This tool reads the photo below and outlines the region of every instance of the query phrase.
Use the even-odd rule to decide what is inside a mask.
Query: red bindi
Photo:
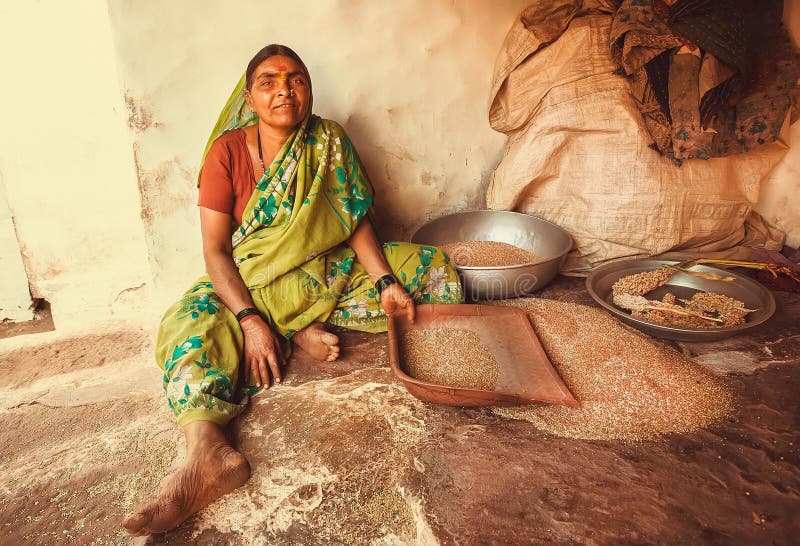
[[[277,69],[280,71],[286,71],[288,66],[281,64],[277,66]]]

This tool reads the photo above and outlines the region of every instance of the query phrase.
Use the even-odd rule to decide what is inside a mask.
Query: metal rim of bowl
[[[463,266],[452,263],[455,268],[466,270],[507,270],[545,264],[563,259],[572,249],[574,241],[571,235],[559,225],[533,215],[511,211],[487,209],[472,209],[449,214],[428,221],[415,231],[411,238],[413,242],[420,230],[431,224],[447,218],[472,213],[482,213],[501,214],[521,216],[528,218],[532,218],[550,225],[554,227],[566,236],[567,240],[566,249],[555,256],[551,258],[517,264],[502,266]],[[440,243],[437,245],[428,245],[431,246],[437,246],[449,243]]]
[[[595,290],[593,281],[607,271],[625,264],[631,264],[644,261],[661,261],[666,265],[680,263],[675,260],[664,260],[654,257],[641,259],[619,260],[599,267],[592,271],[586,279],[586,287],[593,300],[614,315],[644,327],[662,331],[666,333],[679,334],[737,333],[761,325],[772,317],[776,308],[774,297],[764,286],[753,280],[731,271],[703,264],[703,267],[709,268],[720,274],[735,274],[738,281],[742,281],[766,296],[766,313],[758,320],[724,328],[683,328],[655,323],[646,321],[635,317],[603,299]]]

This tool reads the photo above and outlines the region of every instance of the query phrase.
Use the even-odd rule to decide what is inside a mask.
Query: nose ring
[[[294,89],[289,89],[288,94],[289,97],[293,97],[295,94],[295,93]]]

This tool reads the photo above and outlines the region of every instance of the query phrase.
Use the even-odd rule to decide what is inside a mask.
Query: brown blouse
[[[217,138],[209,150],[200,174],[198,205],[217,211],[232,214],[237,226],[241,224],[243,212],[256,186],[255,176],[243,129],[236,129]]]

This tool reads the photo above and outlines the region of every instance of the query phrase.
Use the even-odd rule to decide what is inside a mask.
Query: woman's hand
[[[278,336],[260,317],[243,321],[241,325],[244,335],[244,351],[243,356],[246,384],[254,383],[259,387],[263,386],[269,388],[271,384],[270,375],[275,383],[281,380],[280,366],[286,364],[280,345],[280,340]]]
[[[402,285],[396,283],[390,285],[383,290],[380,295],[381,299],[381,304],[387,316],[390,316],[398,310],[403,309],[408,313],[410,321],[414,323],[415,317],[415,305],[411,297]]]
[[[368,217],[364,217],[350,237],[348,243],[354,251],[359,261],[374,282],[383,275],[393,272],[388,264],[371,222]],[[400,309],[406,310],[412,323],[415,318],[415,306],[413,300],[402,285],[395,283],[385,288],[380,294],[382,307],[387,315],[391,315]]]

